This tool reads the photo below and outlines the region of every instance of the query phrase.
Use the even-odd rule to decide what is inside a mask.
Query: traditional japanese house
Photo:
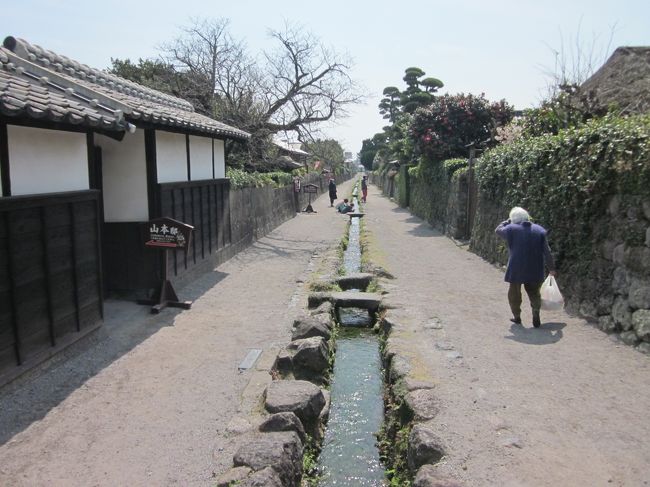
[[[245,141],[249,134],[195,112],[191,103],[89,67],[11,36],[6,38],[0,51],[0,176],[2,183],[0,198],[0,384],[20,369],[42,359],[101,323],[103,297],[108,293],[146,294],[157,285],[164,264],[159,251],[144,248],[142,234],[144,222],[165,215],[195,226],[188,252],[169,254],[170,277],[181,282],[225,259],[230,244],[229,183],[225,176],[226,141]]]

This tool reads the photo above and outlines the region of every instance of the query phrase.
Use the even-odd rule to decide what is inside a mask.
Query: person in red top
[[[361,182],[362,196],[362,202],[366,203],[368,189],[367,182],[367,175],[363,175]]]

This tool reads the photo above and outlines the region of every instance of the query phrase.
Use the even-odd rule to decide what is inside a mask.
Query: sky
[[[559,53],[564,52],[567,58],[579,51],[591,53],[600,65],[617,46],[650,46],[650,0],[447,0],[411,0],[407,2],[372,0],[291,1],[287,0],[196,0],[168,1],[22,0],[18,2],[3,2],[0,24],[2,37],[13,35],[96,68],[109,68],[111,58],[129,59],[154,58],[161,54],[158,46],[179,36],[181,27],[188,25],[191,18],[226,18],[230,20],[230,31],[235,38],[244,39],[253,54],[271,46],[268,29],[281,29],[287,22],[298,24],[319,38],[323,44],[353,58],[352,76],[363,88],[367,102],[350,108],[347,117],[323,127],[324,136],[338,140],[346,151],[357,153],[363,140],[380,131],[385,124],[377,109],[384,86],[405,87],[402,79],[405,67],[416,66],[445,83],[441,93],[484,93],[489,100],[505,99],[519,110],[538,105],[545,93]]]

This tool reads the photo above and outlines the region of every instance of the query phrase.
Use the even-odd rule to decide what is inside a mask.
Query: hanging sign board
[[[317,193],[318,191],[318,186],[314,184],[305,184],[302,189],[304,193]]]
[[[189,244],[192,231],[195,227],[167,217],[163,217],[149,221],[145,230],[144,243],[146,247],[173,249],[186,249]]]

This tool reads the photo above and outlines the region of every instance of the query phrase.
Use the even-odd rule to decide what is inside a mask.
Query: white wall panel
[[[9,165],[12,195],[21,195],[80,190],[89,190],[88,159],[86,133],[70,132],[12,125],[7,125],[8,141]]]
[[[191,180],[195,180],[212,179],[213,175],[212,164],[212,139],[207,137],[190,136],[190,160]]]
[[[215,174],[215,178],[226,178],[225,163],[225,158],[224,141],[220,140],[214,139],[214,154]]]
[[[157,130],[155,133],[156,140],[157,175],[159,183],[172,182],[187,181],[187,163],[186,140],[185,135]]]
[[[145,221],[149,220],[144,130],[138,129],[134,134],[126,133],[122,141],[117,141],[107,137],[99,135],[95,135],[95,143],[102,148],[103,197],[105,221],[110,222],[124,222]]]

